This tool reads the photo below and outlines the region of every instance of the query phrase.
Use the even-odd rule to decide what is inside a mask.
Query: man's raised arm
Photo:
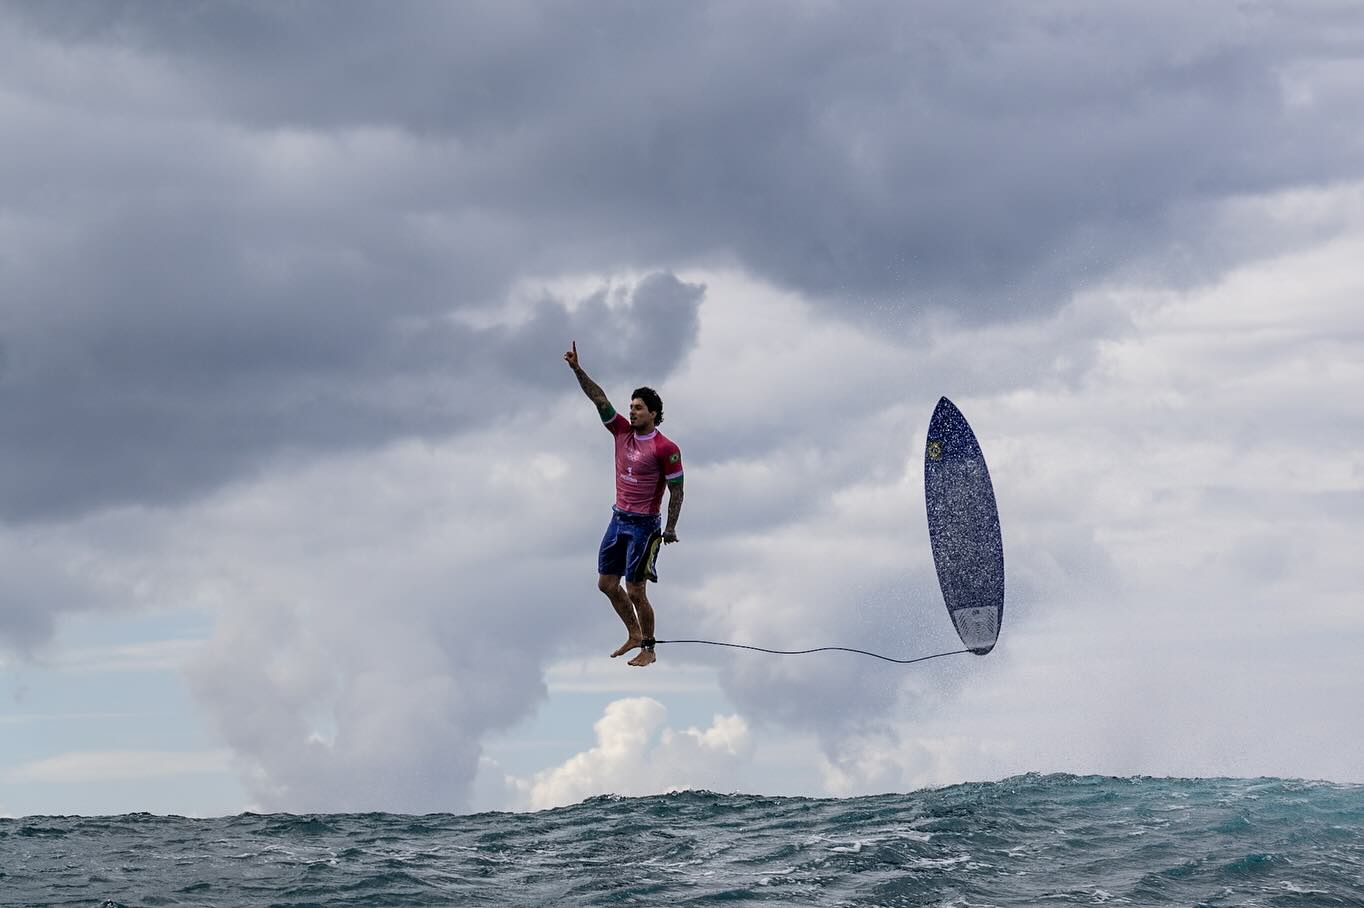
[[[565,361],[569,364],[577,378],[584,392],[596,406],[603,422],[609,421],[616,412],[603,391],[585,372],[580,366],[576,349],[576,341],[572,341],[571,350],[564,354]]]

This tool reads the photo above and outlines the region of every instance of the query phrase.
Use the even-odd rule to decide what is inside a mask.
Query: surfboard
[[[944,396],[938,403],[929,424],[924,461],[925,502],[932,552],[939,583],[949,615],[964,645],[973,653],[984,656],[994,647],[1000,630],[1004,603],[1004,565],[1001,530],[995,495],[985,460],[973,430],[958,408]]]

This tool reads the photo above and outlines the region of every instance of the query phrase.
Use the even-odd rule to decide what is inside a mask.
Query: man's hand
[[[678,538],[675,531],[670,529],[664,531],[662,535],[662,539],[665,545],[677,542]]]
[[[564,354],[564,359],[570,366],[578,380],[584,392],[597,408],[599,414],[604,422],[608,421],[614,416],[615,412],[604,392],[580,367],[576,346],[576,341],[572,341],[570,350]]]

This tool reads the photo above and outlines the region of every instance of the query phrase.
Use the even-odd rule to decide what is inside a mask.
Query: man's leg
[[[601,574],[599,578],[599,589],[609,598],[614,609],[626,627],[628,636],[625,644],[611,654],[613,658],[639,647],[644,637],[631,598],[620,584],[621,576]],[[650,625],[652,628],[652,616],[650,612]]]
[[[626,588],[638,619],[638,625],[642,639],[652,639],[654,635],[655,621],[653,608],[647,597],[646,581],[634,582],[627,581]],[[633,666],[642,667],[653,663],[656,659],[655,652],[646,649],[642,651],[628,663]]]

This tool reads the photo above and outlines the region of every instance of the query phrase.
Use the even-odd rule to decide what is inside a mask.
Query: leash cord
[[[785,651],[740,644],[694,639],[680,639],[676,640],[655,640],[654,644],[701,644],[737,648],[779,655],[799,655],[827,651],[837,651],[848,652],[872,657],[896,664],[910,664],[946,656],[969,653],[968,649],[940,653],[909,659],[899,659],[858,649],[836,646],[828,646],[796,651]]]

